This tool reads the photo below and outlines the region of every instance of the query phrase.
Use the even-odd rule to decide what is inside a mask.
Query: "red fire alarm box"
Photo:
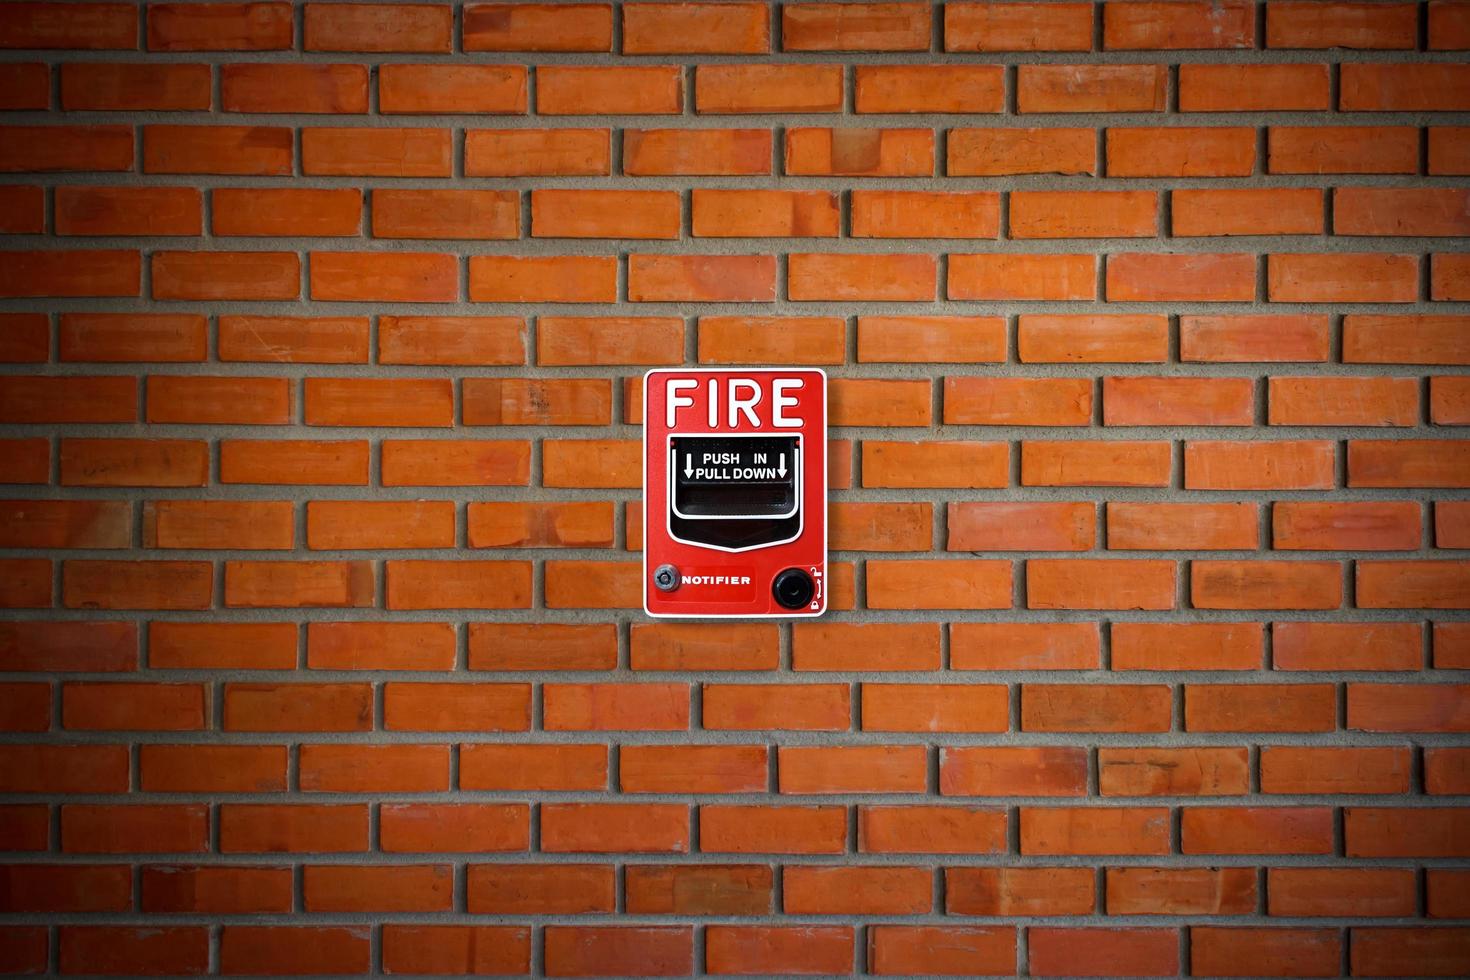
[[[667,369],[650,371],[644,378],[644,610],[653,617],[740,617],[819,616],[827,605],[827,554],[826,375],[819,369],[761,370]]]

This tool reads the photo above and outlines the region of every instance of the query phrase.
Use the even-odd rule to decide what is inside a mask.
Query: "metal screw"
[[[660,566],[655,570],[653,580],[656,587],[662,592],[672,592],[680,586],[681,578],[678,568],[671,564],[665,564]]]

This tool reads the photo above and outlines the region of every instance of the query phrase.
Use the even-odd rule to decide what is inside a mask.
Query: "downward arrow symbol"
[[[686,478],[692,478],[693,469],[692,458],[692,454],[686,454],[686,463],[685,472]]]
[[[779,457],[778,476],[784,477],[786,472],[786,462],[784,452]]]

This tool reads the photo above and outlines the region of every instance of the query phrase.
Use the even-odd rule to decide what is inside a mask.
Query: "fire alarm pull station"
[[[656,617],[739,617],[818,616],[827,606],[826,539],[826,375],[820,370],[668,370],[651,370],[644,378],[644,539],[643,591],[645,612]]]

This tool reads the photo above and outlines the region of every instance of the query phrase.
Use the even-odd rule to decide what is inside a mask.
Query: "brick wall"
[[[1192,2],[383,4],[9,2],[0,9],[0,409],[0,793],[0,971],[83,973],[974,973],[1309,976],[1470,973],[1470,561],[1470,342],[1470,2]],[[831,381],[833,613],[802,624],[658,624],[639,613],[639,387],[649,365],[823,364]]]

